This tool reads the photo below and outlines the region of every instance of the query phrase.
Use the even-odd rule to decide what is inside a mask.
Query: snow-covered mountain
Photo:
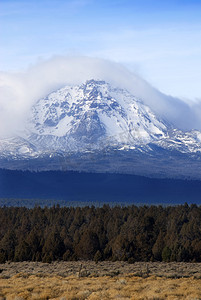
[[[124,170],[129,163],[125,158],[131,154],[139,159],[140,154],[145,155],[150,158],[156,157],[159,159],[158,155],[165,152],[166,158],[186,154],[188,158],[197,156],[199,160],[201,152],[201,133],[198,131],[184,132],[175,128],[165,120],[163,120],[139,99],[125,90],[114,87],[104,81],[90,80],[83,84],[75,86],[67,86],[51,93],[45,98],[38,100],[33,107],[27,119],[26,128],[20,136],[2,140],[0,142],[0,158],[12,160],[29,160],[34,158],[57,157],[63,156],[71,158],[76,155],[75,161],[80,153],[82,159],[90,161],[94,156],[96,161],[102,157],[102,153],[106,156],[113,157],[112,153],[120,155],[123,161],[125,159]],[[88,152],[91,156],[86,156]]]
[[[27,128],[30,133],[29,139],[41,149],[46,150],[52,149],[52,150],[75,151],[82,151],[86,149],[96,149],[101,147],[123,145],[135,146],[157,140],[167,135],[167,125],[163,121],[156,117],[152,111],[139,100],[125,90],[111,87],[107,82],[91,80],[80,86],[71,87],[67,86],[57,91],[52,93],[45,98],[40,100],[34,105]]]

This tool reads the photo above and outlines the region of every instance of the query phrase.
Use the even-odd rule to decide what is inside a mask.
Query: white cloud
[[[69,84],[79,84],[89,79],[102,79],[109,82],[115,86],[127,89],[136,96],[140,98],[156,112],[181,128],[190,129],[195,127],[201,129],[200,114],[194,112],[195,104],[193,108],[181,100],[162,94],[137,75],[132,73],[120,64],[101,59],[85,57],[55,57],[46,61],[43,61],[29,68],[26,72],[20,73],[0,73],[0,136],[12,135],[15,132],[23,129],[24,122],[31,107],[35,101],[45,96],[54,90]],[[196,108],[200,105],[196,103]]]

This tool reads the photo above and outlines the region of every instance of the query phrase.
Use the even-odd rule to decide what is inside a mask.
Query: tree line
[[[145,206],[141,207],[133,206],[122,207],[118,206],[112,207],[105,205],[102,207],[87,206],[82,208],[78,207],[60,207],[59,205],[48,208],[38,206],[30,209],[23,207],[0,207],[0,264],[9,261],[35,261],[50,262],[56,260],[79,260],[79,259],[100,261],[101,260],[121,260],[133,263],[136,261],[176,261],[201,262],[201,206],[184,204],[184,205],[164,207],[162,206]]]

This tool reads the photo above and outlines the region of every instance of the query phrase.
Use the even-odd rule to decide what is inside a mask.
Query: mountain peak
[[[152,111],[135,97],[124,90],[114,87],[102,80],[96,80],[92,79],[81,85],[73,86],[67,86],[49,95],[45,98],[39,100],[33,107],[29,122],[27,128],[31,135],[37,137],[43,147],[48,144],[44,141],[47,140],[49,144],[51,137],[54,141],[54,150],[63,143],[63,148],[69,151],[71,147],[83,150],[87,147],[97,148],[97,144],[107,140],[108,146],[128,144],[132,146],[153,141],[160,136],[165,136],[167,129],[166,124],[154,115]],[[60,140],[58,144],[54,140]]]
[[[107,83],[103,80],[97,79],[98,80],[92,79],[89,80],[88,79],[84,85],[93,85],[97,86],[98,85],[103,85]]]

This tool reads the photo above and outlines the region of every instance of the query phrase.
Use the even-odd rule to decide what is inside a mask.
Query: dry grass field
[[[13,299],[17,300],[28,299],[58,299],[62,300],[69,299],[162,299],[201,299],[201,264],[191,263],[142,263],[128,264],[124,262],[103,262],[96,264],[93,262],[55,262],[50,264],[46,264],[30,262],[25,262],[21,263],[8,263],[0,265],[1,274],[0,275],[0,299]]]

